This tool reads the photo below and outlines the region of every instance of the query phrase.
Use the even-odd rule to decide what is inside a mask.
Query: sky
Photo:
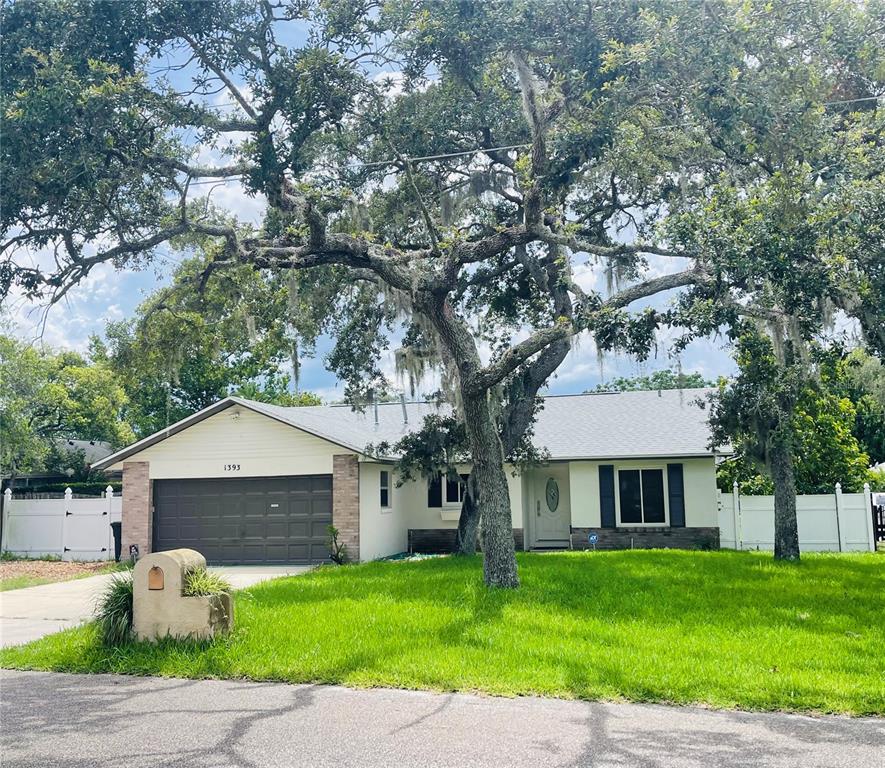
[[[12,298],[7,307],[7,315],[17,337],[59,349],[86,351],[90,335],[103,333],[107,323],[131,317],[139,304],[152,292],[169,283],[173,270],[182,256],[165,247],[158,250],[152,263],[140,271],[129,269],[118,270],[107,264],[99,266],[61,302],[48,308]],[[657,353],[643,363],[611,352],[600,358],[591,337],[585,334],[576,339],[571,352],[546,389],[553,394],[579,393],[618,376],[646,375],[656,370],[676,367],[678,363],[668,355],[668,336],[661,336]],[[681,355],[680,361],[683,372],[698,372],[710,379],[733,373],[735,368],[723,338],[693,342]],[[315,392],[326,400],[341,400],[344,388],[324,366],[323,357],[331,347],[332,341],[324,338],[318,345],[316,357],[302,361],[300,389]],[[243,222],[260,223],[265,202],[261,196],[247,196],[238,182],[232,181],[212,189],[213,202],[234,214]],[[583,288],[605,292],[602,268],[581,264],[580,259],[574,275]],[[382,367],[394,386],[409,393],[407,383],[396,379],[392,351],[383,358]],[[303,27],[293,25],[284,34],[284,43],[295,45],[301,43],[305,36]],[[672,260],[650,261],[651,276],[674,270]],[[165,74],[175,87],[187,85],[187,69]],[[217,149],[199,153],[197,162],[210,163],[221,158]],[[431,378],[419,387],[419,394],[433,391],[438,383]],[[215,105],[231,102],[230,94],[221,91],[214,99]],[[661,308],[670,297],[659,298],[653,303]],[[644,304],[637,302],[630,309],[638,309]],[[167,58],[162,64],[177,64]]]

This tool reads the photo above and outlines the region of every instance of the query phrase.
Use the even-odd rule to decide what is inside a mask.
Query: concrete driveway
[[[0,648],[25,643],[44,636],[79,624],[92,618],[96,600],[113,575],[106,574],[80,579],[0,592]],[[283,576],[301,574],[311,569],[307,566],[226,566],[209,568],[220,573],[237,589],[245,588],[266,580]]]
[[[4,768],[41,766],[119,768],[174,766],[181,768],[263,768],[300,766],[346,768],[457,766],[508,768],[586,766],[596,768],[880,768],[885,738],[885,721],[722,711],[633,704],[594,703],[532,698],[513,699],[391,690],[354,690],[338,687],[228,681],[202,681],[96,675],[91,676],[0,671],[3,727],[0,736]]]

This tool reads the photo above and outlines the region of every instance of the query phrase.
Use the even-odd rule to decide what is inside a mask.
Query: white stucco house
[[[123,472],[123,553],[134,543],[141,553],[187,546],[201,551],[210,563],[312,563],[327,560],[326,528],[334,523],[354,560],[369,560],[406,551],[450,551],[455,539],[462,485],[445,478],[424,478],[398,487],[393,458],[368,455],[367,446],[393,442],[417,427],[437,406],[424,402],[380,404],[359,414],[347,406],[283,407],[229,397],[94,464],[95,468]],[[549,454],[549,462],[520,473],[508,472],[514,538],[518,549],[589,548],[647,547],[719,547],[715,477],[716,452],[710,448],[706,411],[698,405],[702,390],[548,396],[534,428],[534,442]]]

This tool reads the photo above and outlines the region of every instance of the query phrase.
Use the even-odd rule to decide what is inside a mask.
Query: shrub
[[[96,616],[102,641],[104,645],[111,647],[123,645],[129,640],[132,628],[133,614],[133,580],[130,572],[120,572],[113,575],[103,593],[99,598],[96,610]]]
[[[183,596],[207,596],[219,594],[228,594],[231,590],[231,585],[221,576],[208,570],[204,567],[191,568],[185,572],[182,592]]]
[[[105,480],[103,481],[61,482],[49,483],[13,488],[13,497],[27,497],[31,495],[50,494],[59,494],[63,496],[66,489],[70,487],[74,494],[82,496],[102,497],[108,485],[112,487],[116,496],[122,492],[122,483],[115,481],[109,482]]]
[[[339,565],[346,564],[350,560],[346,545],[340,543],[338,539],[339,533],[338,529],[332,525],[327,526],[327,542],[330,552],[330,557],[333,562]]]

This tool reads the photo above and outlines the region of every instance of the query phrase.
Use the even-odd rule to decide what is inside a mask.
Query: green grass
[[[885,714],[885,559],[880,555],[806,555],[799,564],[776,564],[769,554],[713,552],[627,551],[519,555],[523,588],[514,592],[488,591],[481,586],[481,560],[445,558],[411,562],[381,562],[345,568],[324,568],[309,575],[268,582],[235,594],[235,632],[205,645],[168,640],[157,645],[135,643],[112,650],[102,648],[91,625],[0,652],[0,666],[75,672],[109,672],[190,677],[229,677],[463,691],[704,704],[716,707],[870,714]]]
[[[232,592],[231,584],[218,573],[208,571],[206,567],[197,567],[185,572],[182,592],[183,596],[208,596]]]
[[[30,587],[50,583],[57,581],[56,579],[28,576],[18,576],[0,580],[0,592]]]
[[[24,575],[0,579],[0,592],[13,590],[53,583],[68,581],[130,569],[129,563],[111,563],[105,567],[95,571],[90,571],[66,576],[62,578],[55,578]],[[26,558],[15,558],[21,560]]]

